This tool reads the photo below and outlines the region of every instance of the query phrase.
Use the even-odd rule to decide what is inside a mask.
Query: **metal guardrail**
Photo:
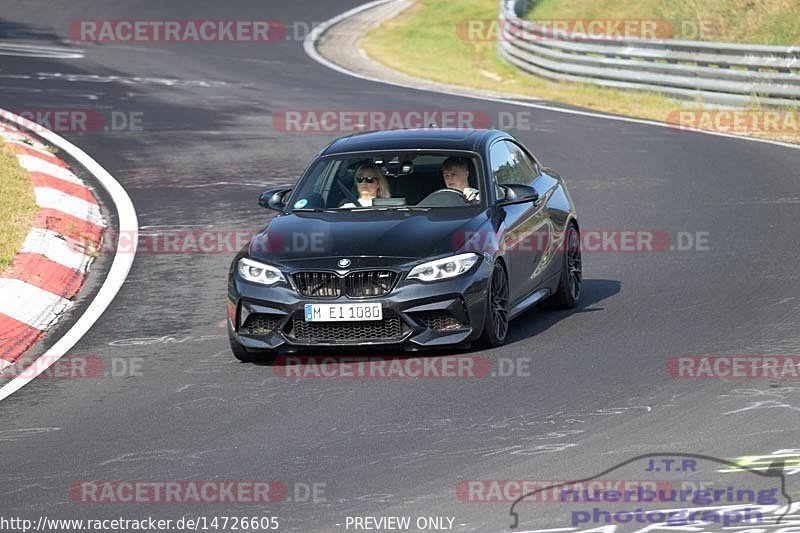
[[[788,47],[663,39],[621,39],[584,35],[567,35],[521,18],[528,6],[527,0],[501,0],[500,16],[502,32],[499,45],[500,54],[523,70],[551,79],[580,82],[616,88],[652,91],[683,99],[700,100],[705,103],[737,106],[757,104],[800,107],[800,47]]]

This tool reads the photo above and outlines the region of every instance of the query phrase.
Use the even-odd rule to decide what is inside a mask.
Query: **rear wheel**
[[[480,346],[486,348],[499,346],[505,343],[509,327],[508,302],[509,287],[507,275],[502,263],[497,263],[492,271],[487,292],[487,300],[483,332],[479,340]]]
[[[564,242],[565,247],[561,274],[557,291],[542,303],[547,307],[554,309],[567,309],[574,308],[580,300],[582,281],[582,261],[580,235],[578,228],[574,223],[570,223],[567,229]]]

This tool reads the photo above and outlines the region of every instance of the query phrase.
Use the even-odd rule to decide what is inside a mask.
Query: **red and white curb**
[[[90,173],[108,194],[119,219],[119,234],[132,235],[132,253],[116,254],[102,285],[81,316],[41,357],[34,370],[18,375],[0,387],[0,401],[17,391],[45,371],[67,353],[86,333],[111,303],[126,279],[134,260],[138,233],[138,220],[131,199],[116,179],[82,150],[57,134],[13,113],[0,109],[0,135],[15,151],[21,165],[28,171],[39,208],[31,230],[10,267],[0,277],[0,370],[13,365],[73,303],[72,299],[81,287],[93,257],[83,251],[99,245],[106,225],[96,198],[89,187],[70,170],[68,165],[48,151],[42,140],[68,154]]]
[[[20,165],[27,171],[33,186],[39,211],[21,249],[8,269],[0,274],[0,347],[0,370],[20,359],[72,304],[72,299],[81,287],[93,258],[82,249],[69,243],[81,242],[96,249],[106,226],[96,198],[89,187],[70,170],[67,164],[46,150],[44,145],[17,128],[0,124],[0,137],[16,152]]]

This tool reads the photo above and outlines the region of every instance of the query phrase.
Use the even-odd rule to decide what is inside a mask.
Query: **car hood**
[[[249,253],[251,257],[269,262],[291,265],[301,261],[309,266],[318,262],[311,259],[372,257],[379,258],[394,258],[398,261],[447,255],[459,252],[465,234],[477,230],[488,222],[487,211],[479,209],[441,209],[428,211],[376,210],[333,212],[295,212],[277,217],[271,220],[267,227],[254,237],[250,244]]]

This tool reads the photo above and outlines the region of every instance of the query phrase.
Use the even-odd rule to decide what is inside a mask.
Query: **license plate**
[[[355,321],[375,321],[382,320],[382,308],[381,304],[305,304],[305,322],[332,322]]]

